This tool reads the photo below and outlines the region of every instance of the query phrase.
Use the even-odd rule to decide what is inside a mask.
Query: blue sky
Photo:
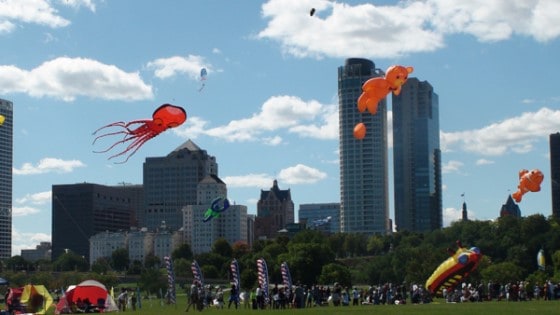
[[[481,220],[495,219],[508,195],[517,189],[519,169],[539,169],[546,175],[540,192],[526,194],[519,205],[523,214],[551,214],[549,134],[560,131],[560,95],[557,76],[560,69],[560,2],[556,0],[505,0],[483,1],[437,0],[413,1],[340,1],[304,0],[236,1],[219,0],[191,1],[170,0],[6,0],[0,2],[0,97],[14,102],[13,254],[20,254],[21,248],[33,248],[41,241],[51,241],[51,185],[87,182],[111,185],[142,182],[142,164],[146,157],[165,156],[189,138],[219,161],[219,176],[228,184],[228,197],[254,213],[261,189],[269,189],[276,178],[281,189],[290,189],[296,209],[303,203],[339,202],[337,69],[349,57],[371,58],[381,70],[395,64],[414,66],[413,76],[430,82],[439,96],[444,195],[443,200],[444,225],[459,218],[464,192],[470,217]],[[125,164],[114,164],[107,153],[92,153],[115,139],[92,145],[94,130],[111,122],[150,118],[154,109],[167,102],[185,107],[188,122],[149,141]],[[199,74],[203,66],[209,72],[202,92]],[[314,17],[309,14],[310,8],[317,9]]]

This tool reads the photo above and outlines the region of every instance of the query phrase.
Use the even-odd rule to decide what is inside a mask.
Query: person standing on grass
[[[191,286],[189,294],[188,304],[186,310],[185,308],[185,312],[188,312],[188,309],[189,311],[191,304],[195,309],[198,301],[198,289],[196,284],[195,286],[194,282]]]
[[[235,304],[235,308],[237,309],[239,305],[239,293],[235,284],[234,283],[231,287],[230,295],[229,297],[228,310],[233,302]]]

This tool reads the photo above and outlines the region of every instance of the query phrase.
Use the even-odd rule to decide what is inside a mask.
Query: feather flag
[[[538,269],[541,270],[545,270],[546,266],[545,260],[544,251],[543,249],[540,249],[537,255],[537,259]]]
[[[193,260],[192,264],[191,265],[191,269],[193,276],[193,283],[198,283],[202,286],[204,286],[204,281],[203,274],[196,260]]]
[[[268,270],[266,262],[263,258],[261,258],[257,260],[258,282],[261,287],[263,291],[264,301],[267,306],[269,302],[269,290],[268,292],[269,287]]]
[[[284,286],[291,292],[292,290],[292,280],[289,268],[287,262],[282,262],[281,265],[281,273],[283,281]]]
[[[235,259],[233,259],[230,265],[230,268],[232,276],[233,283],[236,287],[238,294],[240,291],[240,273],[238,261]]]
[[[165,256],[164,258],[166,266],[168,277],[168,300],[170,304],[176,304],[175,279],[172,260],[170,256]]]

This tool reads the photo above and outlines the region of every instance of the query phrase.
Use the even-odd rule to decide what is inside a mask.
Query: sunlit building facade
[[[384,75],[382,71],[375,68],[375,64],[370,60],[358,58],[350,58],[345,61],[345,65],[338,68],[339,125],[340,177],[340,231],[347,233],[386,234],[389,230],[388,150],[387,135],[387,107],[385,98],[379,102],[378,111],[374,116],[368,112],[360,113],[357,109],[357,101],[362,91],[361,86],[367,79]],[[354,126],[361,121],[366,125],[367,133],[364,139],[360,140],[355,139],[353,135]]]

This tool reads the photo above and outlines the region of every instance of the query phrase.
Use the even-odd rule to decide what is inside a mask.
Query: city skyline
[[[51,239],[52,185],[89,182],[108,186],[142,183],[142,166],[146,158],[164,156],[190,138],[219,160],[220,178],[227,184],[230,200],[247,206],[248,214],[255,214],[260,189],[268,189],[275,178],[281,187],[290,189],[296,210],[299,204],[340,202],[340,173],[337,69],[349,58],[367,58],[383,71],[395,64],[414,66],[413,77],[431,82],[439,95],[443,226],[460,219],[463,199],[468,203],[468,218],[475,220],[494,220],[508,197],[518,187],[518,170],[538,168],[546,175],[540,192],[527,194],[519,205],[523,216],[552,213],[549,135],[559,131],[560,99],[556,85],[560,31],[557,20],[560,4],[552,0],[488,4],[466,2],[449,11],[447,0],[365,2],[361,1],[291,0],[194,2],[163,0],[155,4],[149,1],[53,0],[4,1],[0,25],[0,40],[6,48],[0,59],[0,97],[14,103],[13,138],[12,255]],[[125,164],[114,164],[106,153],[93,153],[101,147],[93,144],[93,131],[112,122],[150,118],[154,110],[166,102],[184,107],[188,117],[184,124],[150,139]],[[393,163],[389,155],[389,218],[394,220]],[[391,155],[392,99],[387,99],[387,147]],[[208,70],[205,82],[201,82],[201,68]],[[314,16],[308,15],[311,7],[316,9]]]

